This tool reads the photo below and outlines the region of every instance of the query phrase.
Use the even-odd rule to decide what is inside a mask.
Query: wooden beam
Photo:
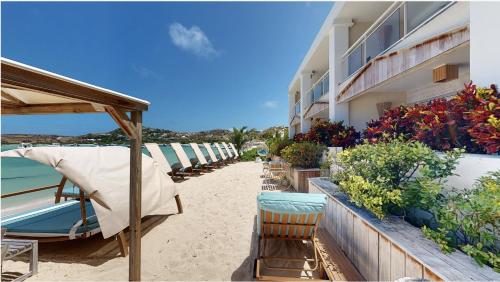
[[[20,115],[43,114],[52,114],[75,113],[95,113],[96,110],[92,104],[86,103],[74,103],[52,104],[48,104],[22,105],[5,105],[4,106],[2,102],[2,115]]]
[[[62,194],[63,189],[67,180],[66,176],[63,176],[60,182],[57,187],[58,187],[58,189],[55,196],[55,202],[56,204],[60,202]]]
[[[52,189],[58,187],[58,184],[53,184],[55,185],[51,185],[34,188],[26,190],[22,190],[22,191],[5,194],[1,194],[0,198],[6,198],[24,194],[36,192],[46,190]]]
[[[9,94],[2,90],[1,93],[1,97],[2,97],[10,101],[14,104],[21,105],[25,105],[25,102]],[[3,100],[2,103],[4,102]]]
[[[129,267],[129,281],[137,281],[141,280],[141,222],[142,178],[142,112],[134,111],[131,114],[131,122],[134,126],[135,132],[132,134],[136,137],[130,140],[130,210],[130,244]]]
[[[136,127],[131,121],[127,115],[123,110],[110,106],[106,106],[105,109],[107,113],[111,116],[124,132],[130,139],[135,139],[137,138],[135,133],[136,131]]]
[[[117,95],[108,90],[81,83],[83,82],[73,81],[65,78],[59,77],[10,63],[2,60],[1,67],[2,72],[1,77],[2,86],[7,85],[14,86],[20,89],[32,90],[63,97],[77,99],[105,105],[110,105],[131,110],[137,110],[142,111],[148,109],[148,105],[139,101],[135,101],[125,97]]]

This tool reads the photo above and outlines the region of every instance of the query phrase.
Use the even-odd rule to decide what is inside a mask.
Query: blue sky
[[[73,78],[151,101],[150,109],[144,116],[144,126],[186,131],[193,131],[246,125],[253,128],[261,129],[275,125],[287,125],[287,87],[333,4],[324,2],[320,3],[151,3],[3,3],[2,5],[2,56]],[[40,133],[70,135],[107,131],[117,127],[105,114],[2,117],[2,133]]]

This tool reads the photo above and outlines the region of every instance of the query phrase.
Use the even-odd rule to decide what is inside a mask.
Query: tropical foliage
[[[305,134],[297,134],[293,137],[295,142],[313,142],[318,144],[322,144],[329,147],[345,147],[345,148],[353,146],[358,142],[360,137],[360,133],[355,130],[352,126],[345,126],[342,121],[334,122],[328,121],[316,120],[311,127],[309,131]]]
[[[293,141],[288,138],[288,129],[287,129],[283,131],[275,131],[273,136],[269,139],[266,142],[267,147],[268,146],[270,154],[276,156],[281,156],[281,153],[284,148],[293,143]]]
[[[289,163],[292,167],[311,168],[315,168],[319,167],[322,155],[326,148],[324,145],[308,142],[301,142],[299,143],[294,143],[288,146],[282,150],[282,155],[283,159]]]
[[[259,156],[258,153],[259,148],[254,148],[243,152],[240,156],[242,161],[253,161]]]
[[[241,149],[245,142],[247,142],[248,139],[247,126],[244,126],[240,128],[233,127],[233,131],[231,136],[231,140],[234,145],[235,145],[236,149],[240,154],[241,150]]]
[[[367,143],[345,150],[337,155],[337,162],[343,169],[333,176],[333,181],[339,184],[339,188],[349,196],[351,201],[359,206],[363,206],[382,219],[391,209],[403,209],[407,207],[420,207],[426,209],[433,205],[441,191],[444,179],[452,174],[461,152],[459,149],[447,152],[443,157],[438,156],[431,148],[420,142],[414,141],[407,142],[400,139],[394,139],[385,143],[381,142],[374,144]]]
[[[425,235],[438,243],[443,251],[450,252],[456,248],[459,248],[466,253],[474,258],[480,265],[485,264],[491,266],[498,272],[500,272],[500,241],[500,171],[496,171],[486,176],[480,178],[473,189],[451,194],[444,199],[440,205],[436,205],[432,208],[438,220],[439,227],[435,230],[425,227],[423,229]]]
[[[377,120],[369,122],[362,136],[368,141],[373,143],[381,141],[385,142],[395,138],[403,138],[407,140],[414,140],[422,142],[436,150],[445,151],[455,148],[462,148],[471,153],[496,153],[500,151],[500,97],[494,84],[488,88],[478,88],[472,83],[465,85],[464,89],[450,100],[440,99],[433,100],[426,104],[419,104],[408,107],[400,107],[386,111],[383,116]]]

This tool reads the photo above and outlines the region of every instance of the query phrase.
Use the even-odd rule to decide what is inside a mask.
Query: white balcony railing
[[[306,92],[307,101],[306,108],[308,107],[317,101],[323,96],[327,94],[329,91],[329,73],[328,71],[320,77],[312,86],[309,91]]]
[[[342,57],[342,67],[345,72],[344,81],[375,57],[386,52],[403,39],[422,26],[453,4],[453,2],[446,1],[430,2],[396,2],[387,9],[382,15],[347,51]]]

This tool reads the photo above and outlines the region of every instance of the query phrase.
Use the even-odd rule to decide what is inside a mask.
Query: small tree
[[[244,126],[240,128],[233,127],[233,130],[231,138],[232,142],[235,146],[239,154],[241,153],[241,149],[245,142],[246,143],[248,141],[247,138],[247,126]]]

